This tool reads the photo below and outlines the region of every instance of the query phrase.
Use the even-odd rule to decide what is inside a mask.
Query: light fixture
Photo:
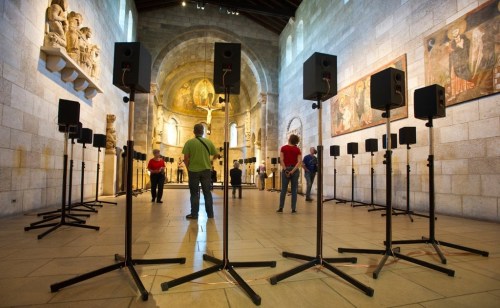
[[[183,5],[185,8],[186,4],[186,1],[182,1],[181,5],[182,3],[182,7]]]
[[[196,1],[197,9],[199,9],[204,10],[205,8],[205,1]]]

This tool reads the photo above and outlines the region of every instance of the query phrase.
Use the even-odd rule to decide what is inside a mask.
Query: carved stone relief
[[[115,154],[116,152],[117,137],[115,128],[114,123],[116,119],[116,116],[112,114],[108,114],[107,116],[106,133],[106,149],[105,153],[108,154]]]

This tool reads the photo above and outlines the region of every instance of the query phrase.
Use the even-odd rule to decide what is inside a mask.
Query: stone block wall
[[[425,85],[424,54],[424,37],[438,30],[486,2],[482,0],[438,0],[313,1],[305,0],[297,10],[295,19],[290,22],[280,36],[280,73],[278,117],[279,129],[279,145],[286,144],[287,124],[295,117],[299,117],[304,125],[303,130],[302,152],[307,151],[308,147],[317,144],[317,111],[311,109],[311,102],[302,100],[302,64],[314,51],[337,55],[338,65],[338,90],[344,87],[404,54],[407,56],[408,118],[393,122],[390,131],[398,133],[399,128],[406,126],[417,126],[417,144],[411,148],[411,187],[410,200],[412,209],[424,212],[428,210],[428,171],[426,160],[429,153],[429,135],[424,121],[415,119],[413,115],[413,91]],[[434,120],[436,200],[436,212],[441,213],[500,222],[500,175],[499,171],[500,117],[500,95],[492,95],[446,108],[446,118]],[[337,161],[337,196],[346,199],[351,198],[351,160],[346,151],[347,142],[358,142],[360,151],[355,160],[355,200],[370,201],[369,165],[370,153],[364,153],[364,139],[377,138],[381,149],[381,136],[386,132],[385,124],[332,138],[331,133],[331,107],[328,101],[323,104],[323,142],[325,149],[324,171],[324,194],[333,196],[333,158],[329,158],[329,146],[335,144],[341,146],[341,156]],[[406,207],[406,149],[399,145],[393,152],[393,206]],[[385,167],[382,163],[384,153],[380,151],[374,155],[375,173],[375,202],[381,204],[385,203]],[[298,34],[301,26],[304,34]]]
[[[80,101],[80,119],[84,126],[92,129],[94,133],[106,134],[106,114],[115,114],[117,118],[116,127],[119,145],[126,143],[128,110],[121,98],[126,94],[112,85],[112,71],[115,41],[126,41],[127,37],[128,11],[131,10],[135,25],[137,22],[137,14],[132,0],[125,1],[126,5],[125,23],[123,29],[119,24],[119,1],[112,0],[94,1],[68,0],[69,10],[81,13],[83,17],[82,26],[89,26],[93,31],[91,42],[101,47],[101,74],[99,84],[104,93],[98,95],[91,100],[86,99],[82,93],[74,90],[72,84],[61,81],[60,73],[52,73],[45,68],[46,57],[40,51],[44,38],[46,9],[51,1],[29,0],[0,0],[0,216],[12,215],[49,206],[59,206],[61,202],[63,154],[64,143],[62,134],[58,132],[57,124],[58,100],[61,98]],[[85,155],[85,174],[84,197],[89,199],[95,196],[97,150],[88,144]],[[78,200],[80,195],[80,178],[82,154],[80,143],[74,146],[74,158],[73,201]],[[105,158],[101,154],[101,164]]]

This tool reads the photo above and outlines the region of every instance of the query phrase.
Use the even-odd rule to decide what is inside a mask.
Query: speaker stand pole
[[[287,258],[288,257],[308,261],[307,263],[303,264],[277,275],[271,277],[270,281],[272,285],[276,285],[280,281],[297,274],[310,268],[317,265],[322,266],[340,277],[360,290],[370,297],[373,296],[374,290],[330,264],[342,262],[356,263],[358,259],[354,257],[348,258],[324,258],[323,255],[323,173],[323,167],[322,122],[321,95],[317,97],[317,103],[313,104],[313,109],[318,109],[318,137],[319,143],[317,147],[318,155],[318,170],[317,193],[317,223],[316,246],[316,256],[310,256],[287,252],[282,253],[283,257]]]
[[[267,190],[271,192],[276,191],[275,185],[276,183],[276,172],[275,174],[276,169],[275,164],[273,164],[272,173],[272,188]]]
[[[447,261],[439,246],[445,246],[460,250],[466,251],[475,254],[481,255],[486,257],[489,256],[489,252],[463,246],[447,242],[435,240],[435,196],[434,173],[434,159],[433,120],[431,116],[426,124],[429,129],[429,154],[428,158],[429,176],[429,212],[430,216],[429,223],[429,236],[418,240],[406,240],[394,241],[394,243],[401,244],[412,244],[423,243],[432,245],[441,260],[442,264],[446,264]]]
[[[229,88],[225,88],[224,101],[226,105],[225,112],[225,119],[224,164],[224,169],[223,214],[223,259],[218,259],[205,253],[203,256],[203,260],[215,263],[213,266],[202,270],[161,284],[162,291],[166,291],[173,287],[216,272],[224,270],[228,272],[234,279],[237,283],[247,294],[251,299],[255,305],[260,305],[261,301],[261,297],[256,293],[253,290],[234,269],[234,267],[276,267],[276,261],[263,261],[241,262],[233,262],[229,261],[228,252],[228,247],[229,241],[228,236],[229,232],[228,215],[229,194],[228,193],[229,187],[228,183],[229,173],[229,161],[228,157],[229,151],[229,133],[228,129],[229,121]]]
[[[395,248],[392,247],[392,186],[392,157],[391,159],[392,151],[391,142],[390,119],[390,105],[387,105],[385,111],[382,115],[382,117],[386,118],[387,140],[387,145],[385,157],[386,171],[386,230],[385,249],[368,249],[346,248],[338,248],[338,252],[342,253],[347,252],[369,254],[379,254],[384,256],[373,273],[373,278],[377,279],[388,258],[392,256],[410,262],[447,274],[449,276],[454,276],[454,270],[449,269],[439,266],[417,259],[401,254],[399,247]]]
[[[142,300],[147,301],[149,294],[142,283],[138,274],[134,267],[137,264],[165,264],[176,263],[185,264],[185,258],[159,259],[153,259],[149,260],[132,258],[132,183],[133,148],[134,121],[135,93],[133,87],[130,94],[129,113],[127,152],[127,162],[128,168],[126,186],[127,184],[126,195],[126,207],[125,230],[125,252],[124,256],[115,253],[115,261],[119,262],[75,277],[61,282],[56,283],[51,285],[51,292],[56,292],[61,289],[66,287],[112,271],[127,267],[141,295]]]
[[[52,227],[36,237],[39,239],[41,239],[50,233],[56,230],[62,226],[69,226],[90,229],[99,230],[99,226],[94,226],[86,225],[80,222],[79,223],[79,219],[71,216],[66,213],[67,206],[66,205],[67,172],[68,162],[68,131],[69,127],[66,126],[64,134],[64,145],[63,166],[62,193],[60,215],[45,219],[37,223],[34,223],[29,226],[24,228],[25,231],[47,227]],[[56,223],[43,224],[43,222],[48,222],[46,221],[56,219],[60,217],[60,221]],[[67,217],[77,221],[76,223],[67,221]]]
[[[373,152],[370,152],[371,157],[370,158],[370,188],[371,186],[370,193],[370,203],[360,202],[356,202],[359,204],[356,204],[352,207],[370,206],[373,208],[375,207],[374,200],[374,175],[373,160],[373,156],[374,156]]]

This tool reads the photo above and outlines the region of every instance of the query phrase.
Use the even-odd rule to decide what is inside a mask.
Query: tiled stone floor
[[[323,268],[313,268],[273,285],[269,284],[269,277],[303,263],[297,260],[282,258],[281,251],[287,251],[314,256],[316,249],[316,205],[299,198],[298,214],[290,214],[289,196],[284,214],[275,213],[280,195],[275,192],[244,190],[243,199],[230,199],[229,212],[229,260],[234,261],[277,261],[276,268],[235,269],[262,298],[262,307],[500,307],[500,225],[492,223],[438,215],[436,237],[441,240],[489,251],[489,258],[443,247],[449,263],[443,266],[455,269],[455,278],[409,262],[389,260],[376,281],[371,274],[381,257],[377,255],[337,254],[337,247],[382,248],[385,235],[385,219],[377,212],[368,213],[365,207],[354,208],[328,201],[324,206],[324,257],[353,256],[358,258],[358,264],[335,264],[338,268],[373,288],[376,292],[371,298]],[[100,225],[100,231],[64,227],[40,240],[35,237],[45,229],[23,232],[24,227],[38,219],[31,215],[0,219],[0,306],[67,307],[254,307],[253,303],[240,288],[230,281],[224,271],[163,291],[159,284],[213,265],[201,259],[204,252],[221,258],[223,245],[222,222],[222,190],[214,191],[215,219],[208,220],[203,212],[198,221],[189,221],[184,218],[189,208],[189,192],[185,189],[170,189],[165,191],[164,204],[151,204],[148,192],[133,199],[133,256],[139,258],[187,257],[186,264],[154,265],[140,265],[136,267],[145,286],[151,294],[147,302],[143,302],[127,269],[117,270],[63,289],[55,293],[50,293],[50,285],[77,275],[115,263],[113,255],[124,251],[124,230],[125,196],[116,198],[118,206],[106,205],[88,220],[88,224]],[[393,217],[393,239],[416,239],[428,234],[428,220],[417,216],[412,224],[406,216]],[[401,246],[402,252],[439,265],[439,261],[431,247],[422,244]]]

